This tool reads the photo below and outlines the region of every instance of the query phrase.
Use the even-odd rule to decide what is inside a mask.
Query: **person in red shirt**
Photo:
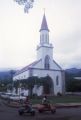
[[[25,109],[30,110],[31,108],[31,103],[29,97],[30,96],[27,96],[25,102]]]

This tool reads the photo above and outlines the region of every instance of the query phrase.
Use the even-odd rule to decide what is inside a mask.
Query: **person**
[[[26,96],[25,105],[25,109],[27,110],[31,110],[31,103],[29,97],[30,96]]]
[[[42,100],[42,104],[46,106],[49,106],[49,102],[47,98],[47,96],[44,96]]]
[[[30,104],[30,100],[28,95],[27,97],[26,95],[25,104]]]

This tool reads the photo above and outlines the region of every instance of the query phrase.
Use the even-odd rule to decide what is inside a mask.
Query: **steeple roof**
[[[42,22],[40,31],[45,30],[49,31],[47,23],[45,14],[44,14]]]

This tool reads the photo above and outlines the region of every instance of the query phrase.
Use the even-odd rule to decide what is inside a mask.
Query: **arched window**
[[[42,41],[44,44],[44,34],[42,34]]]
[[[45,37],[45,41],[47,44],[47,33]]]
[[[50,57],[47,55],[45,58],[45,65],[44,63],[45,69],[49,69],[50,67]]]
[[[45,37],[45,42],[48,43],[49,43],[49,37],[47,33]]]
[[[59,85],[59,76],[56,76],[56,85]]]

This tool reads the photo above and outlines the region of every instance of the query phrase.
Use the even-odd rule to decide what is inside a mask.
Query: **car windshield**
[[[12,95],[10,96],[16,97],[20,96],[18,95]]]

